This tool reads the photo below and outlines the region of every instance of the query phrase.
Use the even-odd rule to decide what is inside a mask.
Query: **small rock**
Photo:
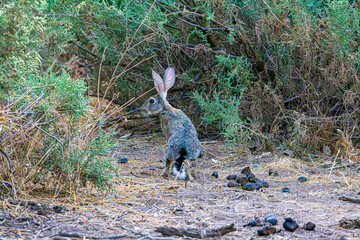
[[[256,183],[258,180],[252,172],[251,174],[247,176],[247,181],[251,183]]]
[[[307,181],[307,178],[303,176],[300,176],[298,179],[299,182],[302,183]]]
[[[311,222],[309,222],[305,224],[304,227],[305,230],[312,231],[315,229],[316,225],[313,223]]]
[[[282,229],[272,226],[265,226],[265,227],[258,229],[258,235],[263,236],[274,234],[274,233],[282,231],[280,230]]]
[[[244,168],[241,170],[242,175],[243,174],[246,174],[244,175],[248,177],[251,173],[252,173],[250,167],[248,166]]]
[[[290,189],[287,187],[285,187],[281,189],[281,193],[282,192],[290,193]]]
[[[294,151],[290,150],[291,149],[286,149],[283,153],[284,155],[291,156],[294,154]]]
[[[277,221],[278,223],[277,218],[275,215],[272,214],[265,217],[265,222],[268,222],[272,224],[273,225],[277,225]]]
[[[263,188],[269,188],[269,183],[267,182],[262,182],[260,183]]]
[[[127,163],[128,159],[126,158],[120,158],[122,159],[118,159],[118,163],[124,164]]]
[[[249,183],[242,187],[243,190],[252,191],[256,190],[257,188],[258,187],[256,183]]]
[[[0,221],[4,221],[6,219],[4,217],[0,217]]]
[[[295,220],[291,219],[293,218],[288,217],[286,218],[285,219],[285,220],[283,224],[283,227],[287,230],[292,232],[296,230],[299,227]]]
[[[245,227],[249,226],[252,227],[256,226],[260,226],[262,225],[261,221],[259,217],[255,217],[255,219],[251,221],[246,224],[242,225]]]
[[[244,176],[240,177],[237,177],[236,182],[238,183],[242,186],[246,184],[246,179],[248,179]]]
[[[255,185],[256,183],[256,190],[258,190],[262,188],[262,186],[260,182],[256,182]]]
[[[271,168],[269,171],[269,177],[270,175],[277,176],[278,176],[278,171],[275,170]]]
[[[230,174],[232,175],[228,175],[226,179],[229,180],[236,180],[237,176],[236,174]]]
[[[214,171],[212,174],[213,177],[218,178],[219,176],[218,171]]]
[[[240,186],[236,181],[232,180],[231,179],[227,186],[230,187],[239,187]]]

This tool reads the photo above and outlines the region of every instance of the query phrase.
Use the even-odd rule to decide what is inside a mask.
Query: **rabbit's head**
[[[170,67],[168,68],[167,68],[164,74],[164,78],[161,78],[159,74],[152,70],[152,76],[154,81],[155,87],[158,93],[158,95],[153,96],[149,98],[142,108],[142,113],[146,115],[151,115],[158,114],[161,112],[165,110],[171,110],[173,109],[166,99],[168,90],[172,87],[175,81],[175,69],[171,67]]]
[[[141,109],[141,112],[143,116],[149,116],[158,114],[164,110],[165,109],[165,105],[163,100],[161,99],[159,95],[155,95],[155,96],[150,97],[144,104]]]

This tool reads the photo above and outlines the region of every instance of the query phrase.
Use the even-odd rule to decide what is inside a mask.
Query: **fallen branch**
[[[9,167],[11,174],[14,170],[14,166],[10,158],[6,152],[4,150],[0,149],[0,152],[6,157],[8,161]]]
[[[225,235],[231,232],[236,231],[236,227],[235,229],[234,224],[233,222],[232,224],[215,229],[212,229],[200,230],[196,228],[177,228],[166,226],[160,227],[155,229],[155,231],[160,233],[166,236],[173,236],[188,237],[202,239],[202,238],[215,237],[220,237]]]
[[[77,238],[82,238],[87,239],[85,238],[92,239],[122,239],[126,237],[128,237],[128,235],[118,235],[100,236],[92,236],[87,234],[72,232],[61,232],[56,235],[58,236],[64,237]]]
[[[360,204],[360,198],[354,198],[349,196],[343,195],[345,196],[339,197],[339,200],[346,201],[354,203]]]

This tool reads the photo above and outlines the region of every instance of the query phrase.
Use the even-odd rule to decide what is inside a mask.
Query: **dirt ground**
[[[66,207],[65,213],[42,213],[25,206],[15,205],[5,201],[0,209],[0,239],[180,239],[176,236],[168,237],[154,231],[157,227],[170,226],[177,228],[186,227],[200,229],[217,228],[234,223],[237,230],[222,237],[222,239],[360,239],[360,229],[346,229],[339,226],[339,221],[345,217],[351,219],[360,218],[360,205],[339,200],[340,196],[347,195],[360,198],[360,179],[355,167],[340,168],[338,164],[333,164],[334,158],[315,158],[310,161],[295,159],[279,154],[261,153],[263,154],[240,153],[220,142],[202,142],[204,156],[198,159],[194,174],[195,180],[185,186],[185,182],[165,178],[160,176],[163,170],[166,144],[163,138],[153,137],[120,140],[113,154],[116,159],[127,157],[128,163],[119,164],[119,178],[116,183],[115,191],[102,198],[96,196],[78,200],[79,205],[60,199],[51,200],[38,198],[30,200],[49,205],[57,203]],[[226,177],[230,174],[238,174],[245,166],[250,166],[256,177],[268,182],[270,187],[255,191],[246,191],[239,188],[228,188]],[[257,235],[257,230],[261,227],[242,227],[256,216],[261,219],[270,214],[275,214],[283,231],[263,238]],[[315,232],[298,229],[294,232],[285,231],[282,226],[285,217],[293,217],[301,226],[310,221],[316,224]],[[268,174],[270,168],[277,170],[279,174],[273,177]],[[308,177],[308,181],[304,183],[297,182],[300,176]],[[289,187],[290,193],[281,192],[282,187]],[[218,171],[219,179],[211,176],[213,171]]]

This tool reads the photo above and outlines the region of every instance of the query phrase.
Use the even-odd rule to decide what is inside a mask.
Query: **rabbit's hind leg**
[[[171,161],[171,160],[167,158],[166,160],[165,167],[162,174],[164,177],[169,177],[170,175],[170,170],[174,165],[173,161]]]
[[[186,171],[186,167],[183,164],[183,163],[185,159],[181,154],[176,160],[174,163],[173,172],[176,178],[176,179],[185,180],[187,177]]]
[[[190,164],[186,161],[184,161],[183,164],[185,168],[186,174],[186,179],[184,180],[188,181],[193,182],[194,180],[192,176],[191,177],[190,168]]]

